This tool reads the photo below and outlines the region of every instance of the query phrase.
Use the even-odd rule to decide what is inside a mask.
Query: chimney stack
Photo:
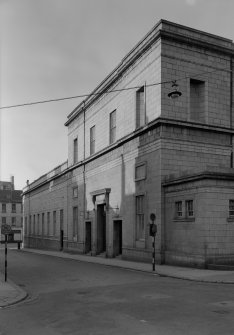
[[[14,176],[12,174],[11,178],[12,190],[14,190]]]

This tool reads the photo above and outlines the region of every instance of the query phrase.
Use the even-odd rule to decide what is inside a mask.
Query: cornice
[[[136,130],[120,139],[111,145],[90,156],[84,160],[77,163],[71,166],[59,173],[46,180],[44,180],[40,183],[34,186],[30,187],[22,193],[25,195],[50,182],[54,180],[59,178],[64,175],[71,172],[76,169],[85,166],[85,165],[122,146],[126,143],[132,140],[137,137],[138,137],[157,127],[164,126],[183,127],[212,132],[224,133],[225,134],[234,135],[234,129],[209,125],[201,125],[203,124],[188,121],[176,120],[165,118],[159,117],[146,125]]]

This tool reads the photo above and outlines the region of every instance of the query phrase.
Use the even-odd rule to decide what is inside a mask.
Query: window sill
[[[173,219],[173,222],[195,222],[195,217],[191,218],[177,218]]]

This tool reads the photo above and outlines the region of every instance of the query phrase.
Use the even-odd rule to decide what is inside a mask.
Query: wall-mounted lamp
[[[116,212],[115,213],[114,216],[117,217],[119,217],[120,211],[119,206],[118,208],[118,204],[117,206],[112,209]]]
[[[168,94],[168,97],[172,99],[176,99],[182,95],[183,94],[179,91],[178,91],[177,87],[178,89],[178,84],[176,83],[176,79],[175,81],[172,81],[172,85],[173,91]]]

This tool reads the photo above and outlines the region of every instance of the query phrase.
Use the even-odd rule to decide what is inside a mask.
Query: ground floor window
[[[234,217],[234,200],[230,199],[232,200],[229,200],[229,217]]]
[[[137,240],[146,238],[145,237],[145,222],[144,215],[145,217],[144,210],[144,201],[145,203],[144,195],[138,195],[140,196],[136,196],[136,236]]]
[[[73,237],[77,236],[78,228],[77,230],[78,224],[78,207],[76,206],[77,207],[73,207]]]

